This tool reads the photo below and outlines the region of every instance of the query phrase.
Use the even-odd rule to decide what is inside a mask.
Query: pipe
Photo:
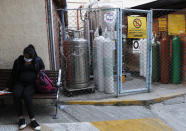
[[[127,13],[127,11],[137,13],[146,13],[146,14],[150,12],[148,10],[144,10],[132,9],[122,9],[123,13],[124,12],[126,11]]]
[[[77,9],[77,30],[79,30],[79,12],[78,14],[79,9]]]
[[[148,92],[148,89],[146,88],[140,88],[142,89],[137,89],[125,90],[121,91],[121,94],[132,93],[137,93],[144,92]]]
[[[48,0],[47,2],[48,12],[48,20],[49,32],[50,46],[50,52],[52,64],[52,70],[56,70],[56,61],[55,56],[54,41],[53,26],[53,20],[52,13],[53,15],[52,10],[52,0]]]
[[[66,34],[65,27],[65,23],[64,18],[65,20],[64,14],[66,10],[61,10],[61,16],[62,22],[63,36],[63,40],[66,40]]]
[[[64,7],[65,8],[61,10],[61,19],[63,32],[63,40],[66,40],[66,36],[65,25],[66,25],[65,22],[66,24],[65,19],[65,14],[67,11],[67,5],[66,0],[63,0]]]
[[[81,5],[77,10],[77,30],[79,30],[79,9],[83,7]]]

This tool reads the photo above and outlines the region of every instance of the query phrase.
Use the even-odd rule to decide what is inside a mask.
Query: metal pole
[[[147,65],[146,74],[146,87],[149,93],[151,88],[151,84],[152,68],[152,18],[153,20],[152,15],[152,10],[148,12],[147,17],[147,63],[146,67]]]
[[[53,63],[53,67],[55,71],[56,69],[56,61],[55,50],[55,46],[54,35],[53,31],[54,33],[53,27],[54,29],[53,16],[53,0],[51,0],[50,4],[51,3],[50,7],[51,5],[51,17],[52,31],[52,41],[53,39],[52,48],[52,52],[51,52],[53,55],[53,59],[54,59]]]
[[[148,10],[144,10],[132,9],[123,9],[121,10],[130,12],[139,13],[148,13],[149,11]]]
[[[56,70],[56,61],[55,56],[54,41],[53,27],[53,23],[52,10],[52,3],[51,2],[53,1],[49,0],[47,1],[48,11],[48,17],[49,31],[50,46],[50,51],[51,57],[52,67],[51,65],[52,69],[52,70]]]
[[[120,69],[119,63],[120,65],[119,58],[119,42],[120,44],[119,37],[120,35],[119,32],[120,34],[119,30],[119,26],[120,22],[119,24],[120,19],[119,21],[120,17],[119,19],[120,15],[119,16],[120,11],[118,9],[117,12],[117,95],[116,93],[117,96],[115,97],[119,97],[120,90],[120,86],[119,82],[120,84],[119,78],[120,80],[119,75],[120,77],[119,72],[120,72],[119,67]]]
[[[123,55],[122,50],[122,11],[123,10],[119,9],[119,16],[120,14],[119,19],[120,17],[119,21],[120,20],[119,24],[120,22],[119,27],[119,35],[120,33],[119,40],[119,47],[120,45],[119,50],[119,59],[120,65],[119,63],[120,69],[119,67],[120,71],[119,74],[120,72],[119,79],[120,88],[119,92],[121,92],[122,88],[122,53]]]
[[[152,11],[180,11],[180,9],[152,9]]]
[[[149,64],[150,68],[149,66],[150,69],[149,80],[150,78],[149,82],[150,80],[148,92],[150,92],[152,83],[152,44],[153,30],[153,12],[151,9],[150,14],[150,37],[151,39],[150,43],[151,41],[150,48],[150,66]]]
[[[65,29],[65,25],[64,18],[65,20],[64,14],[66,10],[65,8],[65,10],[61,10],[61,14],[62,22],[63,36],[63,40],[66,40],[66,34]]]
[[[122,78],[121,80],[122,76],[122,11],[121,9],[117,9],[117,97],[119,97],[120,92],[121,94],[122,82]]]

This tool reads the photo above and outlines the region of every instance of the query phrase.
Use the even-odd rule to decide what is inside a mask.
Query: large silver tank
[[[83,88],[88,86],[89,82],[89,71],[88,54],[88,44],[87,40],[86,40],[82,38],[74,38],[71,42],[71,58],[72,78],[72,82],[70,87],[73,88]]]

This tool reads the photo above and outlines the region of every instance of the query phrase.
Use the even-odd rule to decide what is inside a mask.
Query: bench
[[[55,93],[47,94],[41,93],[37,93],[37,92],[33,95],[32,99],[54,99],[55,101],[55,110],[56,108],[55,114],[53,118],[56,119],[58,118],[58,107],[60,92],[60,88],[62,84],[61,81],[61,69],[58,71],[54,71],[46,70],[46,73],[51,80],[52,80],[54,85],[57,89],[57,92]],[[0,69],[0,90],[1,90],[7,87],[6,86],[6,85],[9,77],[11,73],[11,70],[9,69]],[[0,100],[4,101],[4,99],[14,96],[12,94],[8,94],[6,95],[2,95],[0,96]]]

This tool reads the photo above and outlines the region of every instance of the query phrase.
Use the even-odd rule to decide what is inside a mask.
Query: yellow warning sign
[[[179,13],[179,15],[175,14],[169,14],[168,17],[168,34],[170,35],[174,35],[185,34],[185,16],[184,15],[180,15]]]
[[[159,25],[159,31],[167,31],[167,19],[165,18],[160,18],[158,19]]]
[[[146,17],[142,17],[128,16],[128,38],[146,38],[147,36],[147,30]]]

